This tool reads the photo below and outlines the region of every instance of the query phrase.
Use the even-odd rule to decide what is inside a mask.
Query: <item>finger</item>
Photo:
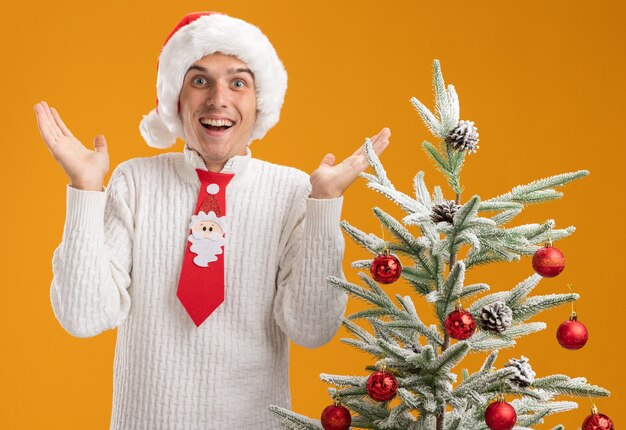
[[[367,170],[370,166],[370,164],[366,157],[360,157],[353,160],[347,165],[347,170],[349,170],[353,176],[357,177],[361,173]]]
[[[50,123],[48,118],[43,108],[40,104],[35,105],[35,109],[38,127],[41,136],[44,141],[51,150],[56,140],[56,138],[51,129]]]
[[[364,154],[366,144],[362,144],[364,145],[360,145],[358,149],[351,155],[355,156],[359,156],[363,154]],[[377,135],[372,138],[369,138],[373,145],[375,142],[374,138],[375,140],[377,137]]]
[[[35,105],[35,110],[39,124],[46,129],[51,129],[52,126],[50,122],[50,118],[46,112],[46,111],[42,103],[37,103],[39,104]]]
[[[357,156],[361,155],[364,151],[365,145],[362,145],[351,155],[356,156]]]
[[[102,152],[106,153],[107,151],[107,145],[105,137],[102,135],[97,135],[94,139],[94,148],[95,152]]]
[[[41,104],[50,124],[50,129],[52,133],[55,137],[56,138],[60,137],[62,135],[61,131],[56,124],[53,117],[49,107],[47,103],[44,101],[42,101]]]
[[[320,166],[326,165],[331,166],[333,165],[336,159],[336,157],[331,153],[329,153],[325,155],[320,164]]]
[[[42,108],[43,112],[46,117],[49,124],[49,127],[54,131],[53,127],[54,121],[54,120],[51,114],[50,109],[48,105],[44,100],[40,104]]]
[[[382,153],[388,146],[390,142],[387,140],[380,142],[374,150],[377,156],[380,156]]]
[[[390,129],[385,127],[377,134],[370,138],[369,138],[374,148],[376,148],[376,145],[380,143],[383,139],[384,140],[388,139],[391,134]],[[365,148],[365,144],[359,147],[359,148],[351,155],[358,156],[364,153]]]
[[[383,128],[379,134],[379,138],[378,140],[373,146],[375,153],[378,155],[380,152],[381,147],[386,147],[387,146],[389,142],[389,138],[391,134],[390,130],[387,128]]]
[[[64,135],[73,137],[73,135],[71,132],[64,123],[60,117],[56,109],[52,107],[51,110],[50,108],[54,120],[55,120],[56,124]]]
[[[390,143],[388,139],[390,137],[391,133],[388,128],[383,128],[376,137],[378,137],[377,141],[373,143],[372,147],[376,156],[380,156]],[[357,152],[353,155],[358,155],[359,157],[354,161],[353,167],[361,172],[365,171],[370,166],[369,162],[365,156],[359,156],[364,153],[364,144],[360,149],[362,150]]]
[[[376,135],[376,136],[371,139],[373,143],[380,142],[378,141],[383,140],[388,139],[391,134],[390,129],[386,127],[383,127]]]
[[[391,135],[391,133],[389,129],[387,128],[383,128],[385,129],[382,129],[378,136],[379,136],[377,143],[388,141]]]
[[[41,132],[45,127],[47,129],[49,125],[49,121],[47,116],[42,106],[39,103],[34,106],[34,108],[38,125],[38,126]]]
[[[388,138],[388,137],[390,134],[390,132],[388,128],[381,129],[374,137],[370,138],[373,144],[381,140],[382,139]]]

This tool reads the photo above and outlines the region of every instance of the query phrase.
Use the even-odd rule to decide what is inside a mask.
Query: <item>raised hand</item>
[[[39,130],[42,137],[53,157],[61,166],[70,179],[70,185],[74,188],[85,190],[101,191],[103,187],[105,176],[109,169],[109,159],[106,142],[103,135],[99,135],[94,138],[94,150],[87,149],[70,131],[66,126],[55,109],[48,106],[46,102],[42,101],[34,106]]]
[[[336,198],[342,195],[345,190],[350,185],[358,178],[359,174],[366,170],[370,166],[365,155],[364,146],[361,146],[351,155],[338,164],[334,164],[336,157],[331,153],[327,154],[323,159],[320,165],[311,175],[310,179],[312,186],[311,197],[319,199],[330,198]],[[378,134],[371,138],[374,150],[377,155],[380,155],[388,145],[391,133],[388,128],[383,128]]]

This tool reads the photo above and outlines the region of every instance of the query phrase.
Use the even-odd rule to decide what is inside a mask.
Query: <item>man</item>
[[[286,89],[287,74],[268,39],[253,24],[218,13],[196,13],[184,17],[167,39],[159,60],[157,84],[158,107],[141,121],[141,134],[151,146],[169,147],[178,137],[187,141],[183,152],[130,160],[116,168],[104,193],[103,184],[109,165],[105,137],[96,137],[93,151],[87,150],[72,134],[55,110],[43,102],[35,106],[39,129],[47,146],[69,176],[66,222],[62,242],[54,254],[51,299],[56,318],[69,333],[81,337],[93,336],[117,326],[111,429],[276,429],[278,421],[266,411],[269,403],[290,407],[288,376],[289,339],[311,348],[327,343],[338,330],[348,297],[325,283],[327,275],[342,276],[343,237],[338,226],[343,192],[367,166],[362,148],[337,165],[333,154],[327,154],[311,177],[298,170],[253,159],[247,145],[260,138],[277,122]],[[379,155],[388,144],[389,131],[385,128],[372,139]]]

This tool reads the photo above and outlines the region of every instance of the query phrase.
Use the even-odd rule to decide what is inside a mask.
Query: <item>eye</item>
[[[242,79],[235,79],[237,80],[233,81],[233,86],[236,88],[243,88],[247,85],[245,81]]]
[[[192,83],[195,85],[201,85],[199,86],[206,85],[207,81],[207,79],[201,76],[197,76],[192,79]]]
[[[203,226],[203,231],[206,231],[207,229],[207,227],[205,226]]]
[[[209,230],[211,233],[213,231],[213,227],[210,227]]]

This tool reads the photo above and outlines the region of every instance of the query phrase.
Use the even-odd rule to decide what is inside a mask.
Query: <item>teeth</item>
[[[225,119],[220,119],[220,120],[205,118],[201,118],[200,121],[203,124],[213,126],[232,126],[234,123],[232,121]]]

